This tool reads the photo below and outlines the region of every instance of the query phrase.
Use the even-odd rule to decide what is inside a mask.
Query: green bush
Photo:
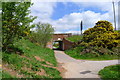
[[[36,28],[36,31],[31,32],[31,35],[29,37],[32,42],[36,43],[41,46],[44,47],[46,47],[46,44],[50,41],[51,41],[52,36],[54,32],[54,29],[50,24],[46,23],[47,24],[43,23],[37,22],[39,23],[35,24]]]

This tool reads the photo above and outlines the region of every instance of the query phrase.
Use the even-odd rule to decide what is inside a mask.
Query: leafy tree
[[[54,32],[54,28],[49,24],[47,24],[49,23],[45,24],[38,22],[39,23],[35,24],[36,28],[36,31],[34,31],[31,33],[30,40],[42,46],[42,47],[46,47],[47,41],[48,43],[51,39]]]
[[[88,46],[96,46],[100,47],[109,48],[116,47],[120,42],[120,35],[119,37],[120,33],[113,31],[113,27],[111,23],[107,21],[98,21],[94,27],[89,29],[84,32],[83,40],[85,41],[82,43]]]
[[[7,49],[9,45],[12,45],[15,39],[16,37],[16,39],[20,39],[21,37],[29,35],[30,31],[30,29],[32,26],[32,25],[30,26],[30,22],[34,22],[33,21],[36,17],[31,16],[29,15],[30,13],[29,7],[32,5],[30,2],[3,2],[2,5],[2,29],[3,35],[2,33],[3,37],[2,35],[3,44],[2,42],[3,46],[4,51],[5,50]]]

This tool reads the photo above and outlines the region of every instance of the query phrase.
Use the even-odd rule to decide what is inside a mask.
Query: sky
[[[48,23],[52,25],[54,27],[55,31],[55,33],[68,33],[79,34],[80,32],[80,23],[82,20],[83,24],[83,31],[88,30],[86,29],[94,27],[95,23],[100,20],[106,20],[112,23],[114,27],[114,21],[113,10],[112,1],[108,0],[94,1],[95,0],[88,1],[90,0],[85,0],[84,2],[80,0],[48,0],[33,0],[30,2],[34,3],[32,7],[30,8],[31,10],[31,15],[33,16],[37,16],[37,19],[33,22],[35,23],[40,22],[44,23]],[[118,2],[119,1],[115,0],[115,7],[116,17],[117,23],[118,25],[118,6]],[[117,28],[118,28],[118,26],[117,24]]]

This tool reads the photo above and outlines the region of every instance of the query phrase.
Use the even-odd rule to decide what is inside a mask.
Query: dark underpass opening
[[[63,50],[63,41],[54,41],[53,44],[53,50]]]

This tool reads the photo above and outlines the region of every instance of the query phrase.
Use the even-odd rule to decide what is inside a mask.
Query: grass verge
[[[103,80],[109,80],[107,79],[112,80],[120,80],[120,74],[119,76],[120,72],[119,74],[120,70],[120,64],[116,65],[114,65],[108,66],[103,69],[99,71],[99,74]]]

